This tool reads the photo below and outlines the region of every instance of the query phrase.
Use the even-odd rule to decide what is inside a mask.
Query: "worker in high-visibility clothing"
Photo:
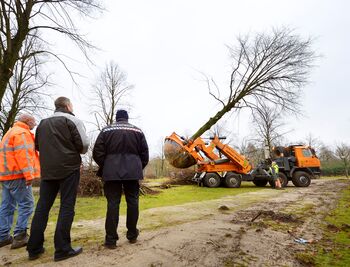
[[[271,170],[269,170],[274,180],[275,184],[275,188],[278,189],[282,189],[281,181],[280,180],[278,175],[279,171],[279,168],[276,162],[272,160],[271,165],[269,169]]]
[[[2,185],[2,200],[0,210],[0,247],[11,244],[11,250],[25,246],[28,242],[27,225],[34,208],[34,199],[32,191],[32,180],[40,177],[40,166],[38,153],[35,149],[34,135],[31,131],[36,125],[35,118],[28,114],[22,114],[14,124],[12,128],[5,134],[0,144],[0,181]],[[18,215],[16,225],[13,232],[13,238],[10,232],[12,227],[14,212],[18,205]]]

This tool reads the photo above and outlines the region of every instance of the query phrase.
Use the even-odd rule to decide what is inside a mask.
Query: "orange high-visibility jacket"
[[[12,128],[6,133],[2,140],[0,144],[0,181],[20,179],[32,180],[40,177],[40,166],[38,152],[35,150],[34,135],[30,130],[29,126],[22,122],[16,122]]]

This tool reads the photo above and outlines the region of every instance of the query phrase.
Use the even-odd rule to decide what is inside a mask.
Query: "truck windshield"
[[[312,153],[310,149],[303,149],[302,152],[303,156],[306,157],[312,157]]]

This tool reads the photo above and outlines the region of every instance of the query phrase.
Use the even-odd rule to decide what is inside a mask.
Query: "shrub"
[[[321,173],[324,176],[345,176],[345,172],[344,167],[328,167],[326,168],[322,168]]]

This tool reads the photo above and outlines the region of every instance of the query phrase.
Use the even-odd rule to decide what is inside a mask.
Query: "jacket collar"
[[[29,132],[30,130],[30,129],[28,125],[22,122],[18,121],[14,123],[14,128],[15,126],[18,127],[23,128],[28,130]]]
[[[116,123],[128,123],[128,119],[122,118],[120,118],[116,120]]]
[[[54,111],[55,113],[58,112],[67,113],[71,115],[75,116],[73,113],[68,111],[67,109],[63,108],[58,108]]]

